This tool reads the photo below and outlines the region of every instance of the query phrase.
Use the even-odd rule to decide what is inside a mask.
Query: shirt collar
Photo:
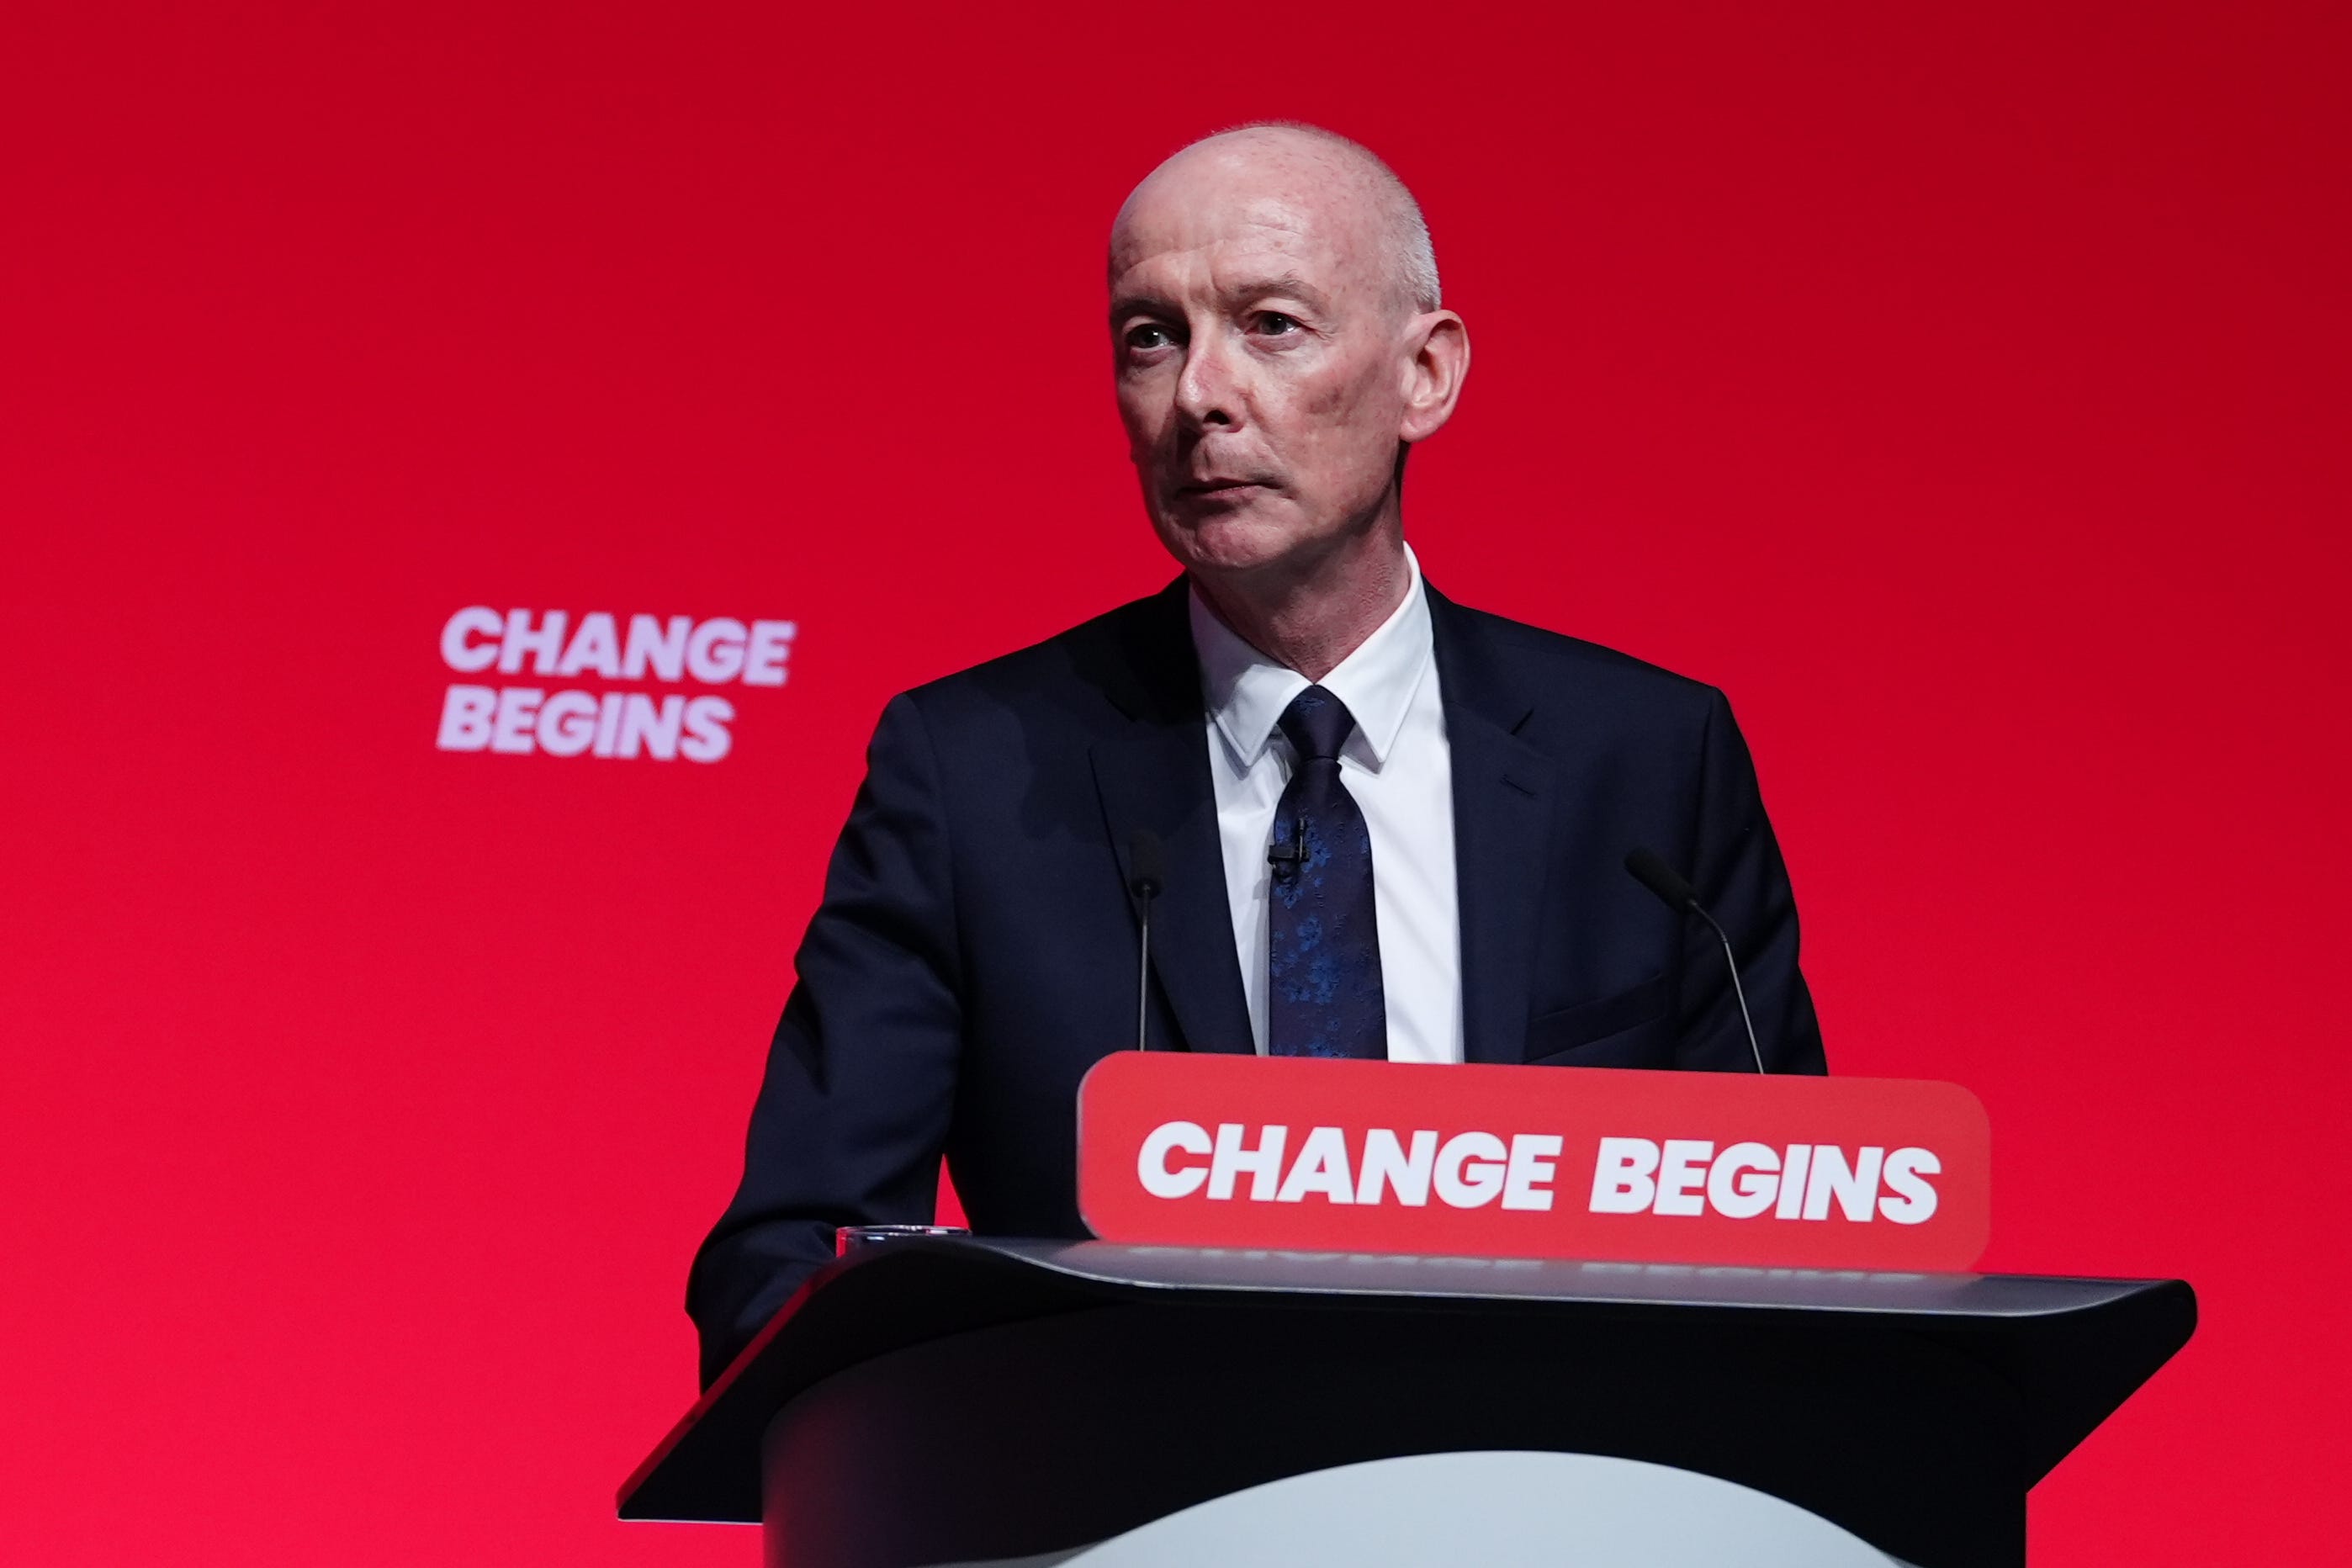
[[[1319,683],[1347,706],[1357,725],[1342,752],[1377,773],[1392,749],[1433,654],[1431,618],[1417,559],[1406,545],[1409,578],[1406,595],[1390,616]],[[1226,626],[1193,589],[1188,595],[1193,644],[1200,662],[1205,703],[1238,771],[1247,771],[1264,752],[1288,702],[1311,683],[1302,675],[1273,661]]]

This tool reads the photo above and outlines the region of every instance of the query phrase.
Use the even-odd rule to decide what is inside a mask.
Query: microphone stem
[[[1148,1052],[1149,989],[1150,985],[1150,945],[1151,924],[1152,899],[1148,894],[1140,899],[1137,1049]]]
[[[1745,998],[1736,957],[1727,933],[1710,913],[1694,900],[1685,907],[1702,920],[1715,931],[1725,951],[1727,967],[1758,1072],[1767,1073]]]

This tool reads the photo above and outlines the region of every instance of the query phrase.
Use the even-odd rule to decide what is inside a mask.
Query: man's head
[[[1442,308],[1429,235],[1410,193],[1370,151],[1314,127],[1265,125],[1228,132],[1190,145],[1160,165],[1129,195],[1111,232],[1108,268],[1118,399],[1150,515],[1167,547],[1190,571],[1215,581],[1304,580],[1332,552],[1399,524],[1398,494],[1403,446],[1433,435],[1451,415],[1469,359],[1461,319]]]

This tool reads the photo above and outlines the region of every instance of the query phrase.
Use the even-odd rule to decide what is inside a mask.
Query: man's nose
[[[1197,428],[1233,428],[1243,424],[1242,369],[1234,363],[1233,350],[1222,332],[1194,331],[1188,345],[1177,389],[1177,410],[1184,421]]]

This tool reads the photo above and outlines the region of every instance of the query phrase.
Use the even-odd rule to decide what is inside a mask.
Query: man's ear
[[[1406,364],[1405,410],[1400,427],[1400,438],[1410,444],[1434,435],[1451,416],[1470,365],[1470,346],[1465,325],[1455,312],[1441,310],[1418,315],[1411,329],[1412,357]]]

